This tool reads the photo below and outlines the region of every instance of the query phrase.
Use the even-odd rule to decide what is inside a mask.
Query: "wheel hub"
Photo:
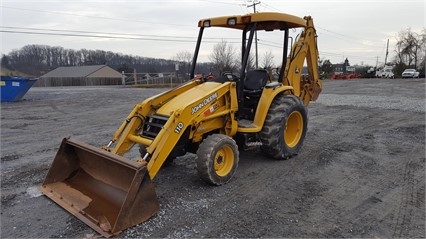
[[[214,164],[214,168],[217,174],[218,175],[223,177],[230,173],[232,169],[234,162],[234,157],[232,149],[229,147],[225,146],[217,152],[215,157]]]
[[[303,131],[303,118],[300,112],[298,111],[293,111],[289,116],[286,123],[286,126],[284,131],[284,135],[285,141],[288,146],[288,147],[292,147],[296,146],[299,142],[301,138]]]

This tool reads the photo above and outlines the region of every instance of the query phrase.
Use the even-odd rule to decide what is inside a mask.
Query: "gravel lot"
[[[357,79],[349,80],[324,81],[324,89],[317,102],[309,104],[309,128],[301,153],[295,158],[280,161],[264,158],[256,148],[240,153],[240,163],[236,175],[230,183],[220,187],[208,186],[198,178],[193,154],[188,154],[175,160],[171,167],[164,167],[154,180],[161,205],[161,211],[147,222],[124,231],[119,237],[277,237],[392,238],[425,238],[425,79]],[[32,88],[20,102],[1,104],[1,238],[97,237],[97,233],[38,192],[37,187],[41,185],[63,137],[71,137],[96,146],[101,146],[107,143],[116,129],[131,110],[134,104],[165,89],[144,89],[117,87],[62,88]]]

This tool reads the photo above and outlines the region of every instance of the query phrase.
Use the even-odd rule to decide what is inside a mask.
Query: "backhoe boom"
[[[310,16],[303,17],[306,21],[306,25],[305,29],[301,34],[299,38],[292,47],[291,53],[287,60],[285,77],[283,79],[283,84],[293,86],[295,95],[300,97],[304,101],[305,105],[308,105],[310,101],[315,101],[318,97],[322,89],[322,84],[319,78],[318,69],[318,61],[319,55],[317,45],[317,38],[316,31],[314,27],[313,20]],[[302,70],[306,58],[308,73],[306,80],[302,77]]]

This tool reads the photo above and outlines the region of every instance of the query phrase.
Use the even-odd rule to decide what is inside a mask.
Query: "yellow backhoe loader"
[[[63,140],[44,182],[40,189],[45,195],[104,236],[108,237],[148,219],[159,211],[159,204],[152,181],[165,162],[188,152],[197,153],[197,170],[201,179],[212,185],[221,185],[228,182],[236,171],[239,160],[239,151],[252,142],[257,143],[264,154],[275,159],[287,159],[297,154],[301,148],[307,129],[307,116],[306,107],[310,101],[316,100],[321,91],[322,86],[318,75],[318,52],[316,40],[317,37],[311,16],[302,18],[282,13],[263,12],[237,16],[226,16],[199,20],[199,33],[192,64],[191,80],[170,90],[147,99],[137,104],[115,133],[108,144],[98,148],[67,137]],[[239,72],[226,73],[210,79],[195,76],[196,67],[204,32],[216,27],[231,29],[241,32],[241,59]],[[248,69],[250,53],[256,31],[274,31],[283,34],[282,61],[277,82],[272,80],[268,71],[261,69]],[[140,147],[141,157],[135,161],[123,157],[136,144]],[[299,27],[303,30],[297,40],[290,46],[289,30]],[[302,77],[302,68],[306,62],[309,73],[307,77]]]

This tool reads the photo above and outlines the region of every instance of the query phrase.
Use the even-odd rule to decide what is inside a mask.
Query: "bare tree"
[[[412,32],[410,28],[402,31],[398,34],[396,46],[395,50],[396,54],[395,61],[397,64],[402,65],[412,66],[417,69],[419,63],[424,58],[426,47],[425,38],[426,40],[426,31],[424,28],[422,34],[419,34],[415,32]]]
[[[331,75],[333,72],[333,65],[329,59],[320,59],[319,62],[319,68],[320,72],[325,74],[327,75]]]
[[[256,69],[254,68],[256,68],[255,63],[255,54],[251,51],[248,58],[246,70]],[[239,71],[242,69],[238,68],[238,72]],[[240,67],[239,63],[237,66]],[[241,57],[240,58],[241,60]]]
[[[235,63],[240,61],[235,57],[235,51],[232,46],[233,45],[228,44],[225,40],[220,41],[222,42],[216,44],[213,49],[213,51],[209,58],[213,65],[214,71],[220,75],[227,71],[235,72],[238,68],[238,64]]]
[[[424,74],[425,74],[426,62],[426,28],[423,28],[421,35],[421,48],[420,53],[422,54],[420,59],[419,70]]]
[[[184,75],[188,75],[188,74],[190,71],[191,66],[192,62],[193,54],[186,50],[185,50],[177,53],[173,59],[179,63],[179,73],[183,74]]]
[[[262,66],[262,67],[266,69],[270,69],[274,67],[274,65],[273,61],[274,57],[271,50],[267,51],[265,51],[263,55]]]

